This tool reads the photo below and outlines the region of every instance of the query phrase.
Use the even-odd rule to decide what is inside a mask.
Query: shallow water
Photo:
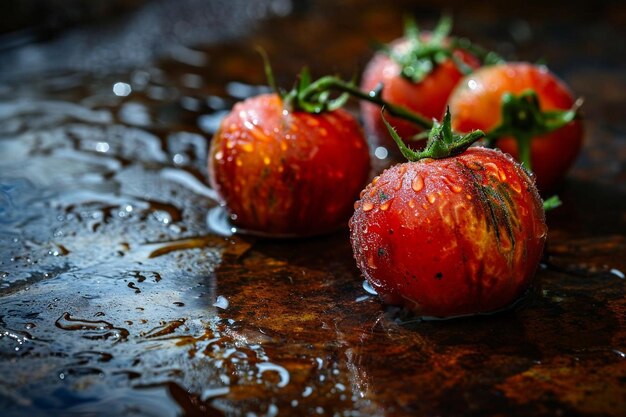
[[[382,304],[364,287],[353,260],[346,230],[313,239],[277,241],[210,230],[206,216],[216,205],[215,194],[207,184],[206,157],[210,136],[234,101],[263,90],[259,59],[245,40],[235,48],[229,43],[197,48],[197,52],[211,58],[204,68],[171,57],[134,69],[93,74],[71,71],[4,83],[0,89],[0,395],[2,415],[229,415],[462,415],[466,413],[522,415],[618,415],[625,407],[625,287],[626,257],[625,190],[618,173],[603,163],[623,139],[624,122],[591,114],[592,144],[610,143],[601,156],[587,150],[560,193],[566,205],[548,216],[550,231],[544,266],[538,273],[539,289],[513,309],[493,316],[432,322],[413,320]],[[308,14],[300,14],[262,26],[260,39],[273,46],[280,74],[296,65],[279,53],[297,50],[298,38],[283,46],[279,41],[294,22],[319,24],[314,5]],[[375,7],[370,3],[352,29],[336,32],[343,41],[336,53],[353,53],[355,62],[366,55],[366,42],[356,44],[354,30],[373,24]],[[377,18],[390,34],[394,9]],[[260,69],[256,72],[236,71],[242,67]],[[623,152],[616,161],[624,166]]]

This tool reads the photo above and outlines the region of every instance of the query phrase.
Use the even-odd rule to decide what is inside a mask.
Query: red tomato
[[[449,96],[459,81],[463,78],[463,74],[451,59],[447,59],[440,64],[436,64],[431,72],[419,82],[414,82],[403,76],[401,66],[385,52],[378,52],[367,65],[362,78],[361,89],[365,91],[371,91],[383,84],[382,99],[392,104],[402,106],[431,120],[433,118],[439,119],[445,111],[445,107]],[[392,152],[396,152],[397,148],[390,136],[380,116],[380,107],[374,104],[366,102],[361,102],[361,112],[366,131],[373,135],[376,145],[384,146]],[[422,131],[421,127],[402,119],[390,116],[389,121],[396,129],[399,135],[404,138],[409,138]],[[463,50],[458,49],[453,53],[468,66],[476,69],[480,64],[478,58]],[[389,45],[392,51],[401,54],[409,48],[410,42],[404,38],[400,38]],[[428,34],[422,38],[428,38]]]
[[[507,92],[518,94],[531,89],[536,92],[541,110],[566,110],[572,107],[575,100],[567,86],[545,67],[522,62],[503,64],[481,68],[463,79],[452,94],[449,101],[453,129],[465,133],[479,128],[487,133],[501,123],[501,106],[502,96]],[[531,168],[535,175],[539,189],[543,192],[553,189],[564,176],[580,152],[583,139],[583,125],[578,119],[548,134],[532,138],[530,152]],[[518,146],[516,140],[510,137],[504,137],[496,141],[495,146],[519,160]]]
[[[363,190],[350,223],[352,245],[357,264],[364,276],[386,302],[401,305],[418,314],[445,317],[495,311],[509,305],[525,292],[532,280],[541,256],[547,231],[542,203],[533,181],[521,166],[500,151],[479,147],[474,147],[456,156],[440,159],[428,159],[395,165],[385,171]]]
[[[274,93],[251,98],[237,104],[224,119],[211,144],[209,159],[210,182],[229,210],[234,224],[250,231],[273,235],[312,235],[331,231],[345,224],[360,190],[367,180],[370,168],[368,147],[357,121],[345,110],[340,109],[315,115],[300,111],[287,111],[281,97]]]

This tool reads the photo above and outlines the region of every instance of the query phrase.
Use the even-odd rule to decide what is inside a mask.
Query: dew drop
[[[362,208],[363,212],[368,212],[372,210],[374,206],[372,202],[368,201],[367,201],[363,203]]]
[[[362,284],[362,288],[368,293],[372,295],[378,295],[378,293],[376,291],[367,280],[364,280]]]
[[[422,190],[424,186],[424,182],[423,178],[419,175],[416,175],[412,182],[411,186],[414,191],[417,192],[421,191]]]
[[[212,305],[214,306],[221,309],[227,309],[229,305],[229,302],[227,298],[221,295],[219,295],[216,300],[216,302]]]
[[[445,177],[442,177],[444,182],[445,182],[449,189],[455,193],[459,193],[462,191],[462,187],[449,178],[444,176]]]

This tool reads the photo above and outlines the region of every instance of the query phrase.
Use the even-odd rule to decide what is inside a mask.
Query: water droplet
[[[449,189],[455,193],[459,193],[461,192],[463,188],[448,177],[444,176],[442,178],[444,182],[445,182]]]
[[[201,395],[201,399],[202,401],[206,401],[209,399],[217,397],[226,395],[230,392],[230,388],[228,387],[218,387],[216,388],[211,388],[203,390]]]
[[[364,280],[362,284],[362,288],[368,293],[374,295],[378,295],[378,293],[376,291],[367,280]]]
[[[113,86],[112,90],[115,95],[124,97],[129,95],[132,91],[132,89],[130,85],[126,83],[122,82],[118,82],[113,85]]]
[[[391,203],[393,200],[393,198],[389,198],[380,205],[380,209],[381,211],[385,211],[389,208]]]
[[[278,383],[277,382],[277,387],[281,388],[286,386],[290,380],[290,375],[286,368],[276,364],[269,362],[263,362],[256,364],[256,366],[259,372],[259,377],[264,373],[269,371],[273,371],[278,373],[280,379]]]
[[[362,204],[362,208],[363,212],[367,212],[371,211],[374,207],[373,203],[369,201],[367,201]]]
[[[432,194],[428,194],[427,198],[428,202],[432,204],[436,201],[436,197],[435,194],[431,193]]]
[[[411,185],[412,189],[416,192],[420,192],[423,189],[424,185],[424,181],[422,177],[419,174],[415,176],[415,177],[412,181]]]
[[[95,146],[95,148],[96,152],[103,153],[109,152],[110,146],[107,142],[97,142]]]
[[[229,302],[227,298],[221,295],[219,295],[216,300],[216,302],[212,305],[214,306],[221,309],[227,309],[229,306]]]

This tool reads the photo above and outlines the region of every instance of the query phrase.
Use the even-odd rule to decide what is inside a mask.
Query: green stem
[[[478,140],[484,137],[484,133],[479,130],[474,131],[466,135],[460,135],[453,132],[451,128],[451,116],[448,108],[441,124],[436,121],[429,133],[427,144],[423,150],[419,151],[414,151],[405,145],[403,140],[389,123],[384,116],[385,107],[380,113],[383,121],[402,154],[408,160],[413,162],[428,158],[433,159],[441,159],[457,155],[463,152]]]
[[[390,115],[407,120],[426,129],[432,128],[433,124],[430,120],[401,106],[394,105],[382,99],[382,88],[378,88],[369,92],[365,92],[359,89],[351,83],[347,83],[337,77],[327,76],[319,79],[300,92],[299,101],[308,102],[314,97],[326,91],[334,90],[350,94],[352,96],[378,105],[385,108]]]
[[[546,212],[554,209],[562,205],[562,201],[560,199],[557,195],[554,195],[549,198],[543,201],[543,207]]]
[[[548,134],[565,126],[579,117],[578,111],[583,101],[578,99],[571,109],[542,111],[536,91],[531,89],[518,94],[508,93],[503,94],[501,101],[501,120],[500,124],[487,133],[487,147],[496,147],[498,139],[505,137],[513,137],[516,141],[518,149],[518,158],[528,170],[532,170],[531,155],[531,143],[533,138]]]
[[[515,137],[518,147],[518,154],[519,160],[526,169],[532,172],[531,151],[531,143],[532,137],[530,134],[524,133],[518,131]]]
[[[496,53],[492,51],[487,50],[479,45],[475,44],[466,38],[451,38],[450,44],[452,49],[461,49],[466,51],[478,58],[484,65],[491,65],[500,64],[506,62],[503,58]]]

